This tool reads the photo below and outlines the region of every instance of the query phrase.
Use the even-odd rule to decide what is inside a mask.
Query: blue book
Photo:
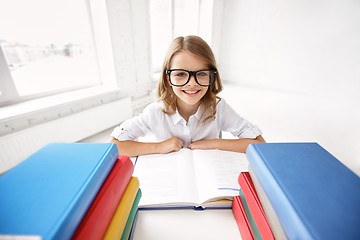
[[[256,176],[271,204],[286,234],[289,239],[360,239],[360,178],[328,152],[316,143],[262,143],[249,145],[247,152],[247,157]]]
[[[87,210],[117,159],[118,152],[115,144],[107,143],[53,143],[45,146],[12,169],[0,177],[0,235],[16,235],[37,236],[43,239],[70,239]]]

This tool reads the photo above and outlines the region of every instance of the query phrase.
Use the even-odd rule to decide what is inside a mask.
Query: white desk
[[[172,239],[170,240],[185,239],[204,239],[209,240],[214,239],[223,239],[230,240],[234,239],[239,240],[241,237],[237,224],[231,209],[209,209],[202,211],[197,211],[190,209],[179,209],[175,210],[139,210],[133,238],[135,240],[151,240]]]

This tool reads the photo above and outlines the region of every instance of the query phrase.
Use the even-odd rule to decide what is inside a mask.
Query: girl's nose
[[[191,75],[190,78],[190,79],[187,85],[192,86],[198,85],[195,79],[195,75]]]

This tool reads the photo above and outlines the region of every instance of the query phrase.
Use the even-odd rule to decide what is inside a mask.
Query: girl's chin
[[[202,98],[192,97],[185,97],[187,98],[182,98],[181,101],[186,104],[189,105],[194,106],[199,105],[199,103],[201,99]]]

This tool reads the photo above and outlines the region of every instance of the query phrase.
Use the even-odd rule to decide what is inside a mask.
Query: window
[[[170,1],[166,0],[151,0],[150,5],[151,38],[152,59],[153,71],[155,72],[160,71],[167,49],[167,48],[173,39],[179,36],[195,35],[199,35],[199,14],[200,0],[174,0]]]
[[[172,34],[172,1],[156,0],[150,0],[150,14],[151,36],[152,62],[153,70],[160,71],[167,49],[166,48],[170,43],[173,37]]]
[[[89,0],[57,0],[53,1],[41,0],[28,1],[24,0],[3,0],[0,9],[0,104],[19,101],[42,96],[101,84],[99,67],[94,41],[94,32]]]

